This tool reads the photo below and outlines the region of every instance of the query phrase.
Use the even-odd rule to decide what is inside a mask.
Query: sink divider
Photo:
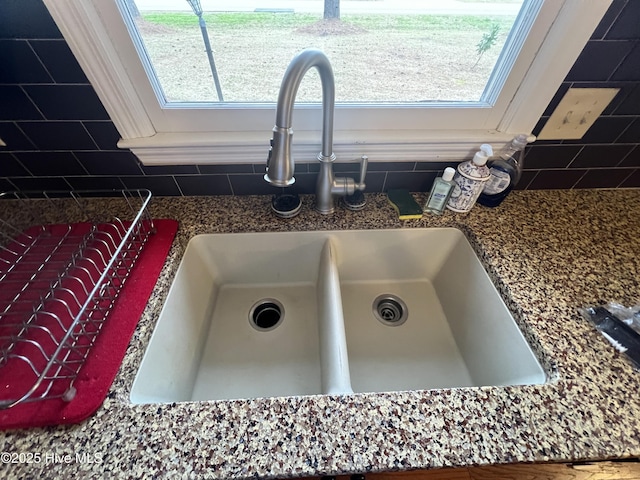
[[[327,238],[322,249],[319,266],[317,295],[318,301],[318,321],[320,348],[322,394],[344,394],[353,393],[351,385],[343,311],[339,275],[335,247],[332,238]]]

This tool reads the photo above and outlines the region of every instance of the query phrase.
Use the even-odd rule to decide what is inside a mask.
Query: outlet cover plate
[[[543,140],[580,139],[593,124],[621,89],[617,88],[570,88],[554,111],[537,138]]]

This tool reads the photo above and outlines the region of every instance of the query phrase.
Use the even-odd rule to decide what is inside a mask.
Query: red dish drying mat
[[[113,306],[91,350],[74,383],[77,393],[70,403],[58,398],[19,404],[5,410],[0,410],[0,430],[26,428],[78,423],[92,415],[101,405],[119,369],[127,349],[129,342],[156,283],[178,228],[178,221],[165,219],[155,219],[156,232],[150,236]],[[4,380],[0,385],[0,389],[6,386],[6,376],[12,372],[3,372]]]

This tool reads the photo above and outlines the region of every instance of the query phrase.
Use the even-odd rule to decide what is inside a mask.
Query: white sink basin
[[[340,259],[339,266],[351,381],[354,392],[363,392],[544,383],[545,375],[508,310],[464,235],[457,229],[407,229],[398,231],[344,232],[340,238]],[[374,300],[381,296],[378,309],[383,315],[373,314]],[[378,320],[382,315],[386,322]]]
[[[316,295],[319,258],[323,243],[319,240],[286,235],[270,236],[241,234],[237,235],[201,235],[191,238],[172,285],[133,387],[131,398],[134,403],[185,401],[283,395],[304,395],[321,393],[321,376],[319,356]],[[249,315],[256,302],[276,299],[285,311],[280,323],[273,329],[271,311],[257,316],[259,324],[266,319],[266,328],[260,330],[249,321]]]
[[[545,383],[545,374],[463,234],[455,229],[402,229],[393,230],[196,235],[189,243],[133,386],[130,400],[135,403],[150,403],[320,394]]]

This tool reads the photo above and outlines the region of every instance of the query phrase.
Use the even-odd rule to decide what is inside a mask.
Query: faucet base
[[[300,212],[302,205],[300,198],[298,194],[281,194],[272,196],[271,208],[275,215],[281,218],[291,218],[296,216]]]
[[[346,208],[353,211],[359,211],[363,209],[366,205],[366,199],[364,194],[361,190],[356,190],[352,195],[348,195],[343,197],[343,202]]]
[[[324,208],[319,208],[318,204],[316,203],[314,207],[314,210],[322,214],[327,215],[334,213],[335,209],[335,208],[332,204],[331,208],[328,209]]]

